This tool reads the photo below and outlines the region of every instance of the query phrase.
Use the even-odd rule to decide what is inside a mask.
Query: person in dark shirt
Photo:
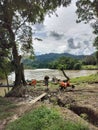
[[[49,80],[49,76],[47,74],[44,78],[44,81],[45,85],[47,88],[48,90]]]

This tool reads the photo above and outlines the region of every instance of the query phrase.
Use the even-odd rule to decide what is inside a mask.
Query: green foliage
[[[85,23],[87,23],[91,20],[94,19],[95,11],[93,2],[90,0],[78,0],[76,3],[77,9],[76,14],[77,12],[78,18],[77,22],[85,21]]]
[[[80,58],[82,59],[82,55],[81,57],[76,56],[76,57],[72,55],[68,56],[62,56],[65,54],[59,54],[61,55],[57,54],[50,54],[52,53],[48,54],[37,56],[33,60],[29,58],[24,59],[23,62],[25,66],[25,68],[45,68],[56,69],[60,69],[62,68],[71,70],[70,69],[80,69],[81,69],[81,65],[79,59]],[[78,62],[78,64],[77,68],[76,67],[75,63],[76,64],[77,64]],[[66,55],[68,55],[67,53]]]
[[[13,60],[14,64],[15,76],[15,85],[19,85],[24,78],[24,81],[22,82],[25,82],[24,74],[21,73],[23,73],[21,63],[21,57],[19,54],[20,50],[21,51],[21,55],[27,54],[31,56],[34,54],[32,40],[32,33],[33,35],[32,29],[32,25],[34,25],[36,23],[44,22],[43,21],[46,14],[51,14],[55,11],[57,7],[62,5],[66,7],[66,6],[70,4],[71,0],[65,0],[61,1],[57,0],[38,0],[16,0],[0,0],[0,56],[5,57],[9,57],[9,55],[12,56],[10,60]]]
[[[94,53],[93,55],[85,56],[86,57],[82,59],[82,64],[85,65],[96,65],[96,58]]]
[[[62,1],[56,0],[57,1],[51,0],[39,0],[41,1],[35,0],[36,1],[30,0],[31,1],[23,0],[25,1],[17,0],[1,0],[0,3],[0,13],[1,11],[0,20],[0,37],[1,41],[0,42],[0,47],[2,43],[2,47],[4,42],[5,46],[5,50],[8,49],[13,48],[13,44],[21,44],[21,48],[23,52],[32,53],[33,53],[32,40],[32,25],[36,23],[39,23],[43,21],[46,14],[52,14],[58,6],[62,6],[60,5],[66,6],[70,4],[71,0],[66,0]]]
[[[95,54],[96,56],[96,62],[98,66],[98,49]]]
[[[87,70],[97,70],[98,68],[98,66],[96,65],[82,65],[82,68],[80,69]]]
[[[84,83],[88,82],[86,83],[98,82],[98,73],[95,73],[97,74],[93,74],[88,76],[83,76],[71,79],[71,82],[74,83],[80,83],[78,84],[82,83],[86,82]]]
[[[9,34],[7,30],[3,28],[1,22],[0,24],[0,59],[8,56],[10,52],[11,51],[9,51],[11,47],[10,43]],[[0,14],[0,16],[1,16],[1,15]],[[0,18],[0,20],[1,20],[1,19]]]
[[[76,14],[77,12],[78,18],[77,22],[80,23],[78,22],[84,21],[85,23],[92,22],[92,26],[94,30],[93,33],[97,35],[96,36],[94,43],[93,43],[97,50],[98,50],[98,19],[97,21],[98,15],[98,1],[96,0],[91,1],[93,0],[78,0],[76,3],[77,9]],[[98,63],[98,57],[96,57],[97,61]]]
[[[12,64],[11,66],[11,61],[10,63],[8,59],[3,57],[4,58],[0,58],[0,78],[6,78],[6,77],[13,69]]]
[[[74,65],[74,69],[76,70],[80,70],[81,68],[81,63],[77,63],[75,64]]]
[[[94,41],[94,45],[98,50],[98,37],[96,37]]]
[[[65,56],[59,58],[55,61],[51,62],[50,66],[49,67],[53,69],[52,67],[54,67],[56,69],[61,69],[61,68],[69,70],[74,69],[81,69],[81,63],[80,65],[79,60],[69,57],[63,57]]]
[[[5,75],[2,69],[0,67],[0,79],[4,79],[5,77]]]
[[[67,59],[68,59],[72,58],[74,62],[74,60],[76,60],[76,64],[79,60],[77,59],[81,59],[85,56],[77,56],[66,53],[56,54],[58,53],[48,53],[50,54],[46,54],[37,56],[36,55],[34,59],[29,59],[31,58],[27,57],[23,60],[24,66],[25,64],[25,68],[46,68],[57,69],[55,68],[59,69],[63,68],[61,67],[66,68],[66,64],[63,62],[65,62],[63,58],[61,57],[67,57]],[[63,64],[59,63],[58,59],[61,58],[62,58],[62,60]]]
[[[90,130],[85,126],[84,125],[77,123],[77,124],[70,122],[65,121],[67,122],[65,122],[63,118],[60,115],[57,110],[56,110],[52,108],[48,108],[44,106],[41,106],[41,107],[25,115],[21,118],[20,119],[15,121],[16,122],[11,123],[7,126],[6,130],[28,130],[26,129],[31,130]]]
[[[22,77],[23,76],[25,75],[23,73],[20,77],[18,76],[22,74],[18,74],[21,73],[22,69],[20,65],[21,63],[21,57],[19,54],[21,48],[21,55],[25,54],[25,56],[28,52],[28,55],[32,56],[34,54],[32,40],[32,33],[33,35],[32,29],[32,25],[35,25],[33,24],[43,22],[45,15],[47,14],[49,15],[54,13],[57,7],[62,5],[66,7],[66,6],[70,4],[71,0],[62,0],[64,1],[58,0],[36,0],[14,0],[0,0],[0,56],[4,57],[8,57],[12,55],[12,59],[10,59],[14,61],[14,65],[15,73],[17,73],[15,78],[18,81],[15,81],[15,85],[20,83],[21,81],[22,80],[26,78]]]

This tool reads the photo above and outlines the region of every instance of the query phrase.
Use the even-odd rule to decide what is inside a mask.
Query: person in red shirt
[[[29,85],[36,87],[36,83],[37,83],[36,79],[32,79],[28,84]]]
[[[60,81],[59,84],[60,90],[63,90],[67,88],[67,87],[71,87],[74,88],[75,86],[70,84],[69,80],[62,80],[64,81]]]

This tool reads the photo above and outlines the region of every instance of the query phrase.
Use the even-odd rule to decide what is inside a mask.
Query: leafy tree
[[[96,58],[96,62],[98,66],[98,49],[95,54]]]
[[[22,57],[19,53],[19,49],[21,48],[23,53],[28,52],[28,54],[33,54],[32,37],[32,25],[36,23],[37,22],[41,22],[44,20],[45,14],[51,14],[55,11],[57,7],[62,5],[66,7],[66,6],[70,4],[71,0],[0,0],[0,29],[1,31],[2,29],[4,33],[4,37],[2,35],[2,32],[0,31],[0,38],[2,38],[4,39],[2,40],[7,42],[0,42],[0,45],[4,45],[5,43],[5,51],[8,47],[8,52],[11,52],[12,56],[12,62],[14,66],[15,74],[15,86],[9,95],[13,96],[20,96],[18,86],[20,89],[21,81],[24,85],[26,84],[23,69],[23,65],[21,62]],[[1,52],[4,53],[4,51]],[[21,92],[22,94],[22,89]],[[18,95],[17,94],[18,92]]]
[[[96,54],[93,55],[87,56],[85,56],[85,57],[82,61],[83,64],[86,65],[96,65],[96,59],[94,55]]]
[[[93,33],[97,35],[96,36],[94,43],[94,45],[96,48],[98,52],[98,0],[77,0],[76,4],[77,8],[77,11],[76,12],[78,16],[78,18],[77,22],[85,21],[83,22],[88,23],[93,23],[91,24],[94,30]],[[96,58],[98,58],[97,56]]]
[[[9,60],[11,55],[10,56],[11,49],[10,51],[11,47],[9,44],[10,40],[9,37],[9,33],[8,32],[5,28],[4,29],[0,23],[0,69],[1,75],[0,76],[2,76],[2,78],[6,78],[7,79],[7,83],[8,85],[8,80],[7,76],[11,70],[12,68],[12,66]]]
[[[63,57],[61,57],[56,60],[55,60],[49,64],[49,68],[56,69],[61,69],[61,68],[70,70],[74,69],[76,68],[74,68],[77,63],[79,64],[79,60],[69,57],[61,56]],[[81,64],[80,63],[80,65],[81,65]],[[79,69],[80,69],[80,68],[79,67]]]
[[[76,70],[80,70],[81,68],[81,63],[77,63],[75,64],[74,65],[74,69]]]

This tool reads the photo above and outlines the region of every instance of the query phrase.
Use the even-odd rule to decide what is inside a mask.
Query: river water
[[[50,77],[50,81],[51,80],[53,76],[54,76],[59,79],[65,79],[64,75],[63,74],[60,70],[46,69],[37,69],[31,70],[33,69],[28,69],[24,71],[25,75],[25,79],[28,80],[34,79],[39,80],[43,80],[45,75],[48,75]],[[94,74],[98,71],[96,70],[65,70],[65,73],[71,78],[83,76]],[[11,83],[15,80],[15,76],[14,72],[12,73],[8,76],[9,82],[10,83]]]

